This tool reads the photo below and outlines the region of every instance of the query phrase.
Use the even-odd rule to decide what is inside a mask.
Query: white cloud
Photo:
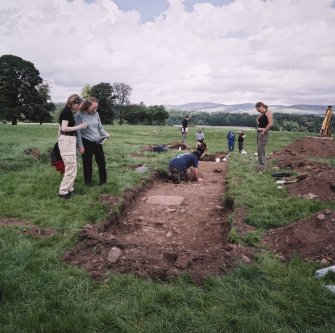
[[[186,12],[182,0],[168,0],[169,8],[152,22],[142,23],[140,13],[134,10],[123,12],[110,0],[101,0],[91,3],[80,0],[69,1],[63,0],[13,0],[0,3],[0,54],[14,54],[32,62],[41,73],[42,78],[51,82],[53,99],[57,101],[66,99],[68,95],[80,91],[86,83],[93,85],[102,82],[124,82],[133,87],[132,102],[142,101],[146,104],[176,104],[194,101],[208,101],[226,103],[252,102],[262,100],[270,104],[280,103],[287,104],[301,103],[322,104],[333,104],[335,80],[335,42],[333,37],[335,29],[335,11],[330,0],[275,0],[271,1],[253,0],[237,0],[231,4],[216,6],[209,3],[195,4],[193,12]]]

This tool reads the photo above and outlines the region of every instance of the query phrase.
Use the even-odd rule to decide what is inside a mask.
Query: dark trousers
[[[82,156],[85,184],[92,184],[92,160],[94,155],[98,167],[100,182],[102,184],[106,183],[107,179],[106,167],[105,158],[102,145],[101,144],[97,144],[86,139],[82,138],[83,145],[86,150]]]
[[[228,140],[228,146],[229,152],[234,151],[234,140]]]
[[[243,143],[245,142],[241,141],[238,141],[239,152],[241,152],[243,149]]]

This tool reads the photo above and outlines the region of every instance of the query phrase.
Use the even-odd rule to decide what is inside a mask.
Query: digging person
[[[180,183],[180,181],[185,181],[189,178],[193,180],[198,181],[198,164],[201,156],[199,151],[195,151],[193,152],[179,155],[171,160],[168,165],[169,177],[171,179],[176,183]],[[188,177],[187,172],[190,168],[190,177]]]

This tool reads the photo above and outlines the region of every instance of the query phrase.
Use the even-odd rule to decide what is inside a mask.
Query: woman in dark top
[[[69,199],[74,191],[74,183],[77,173],[76,144],[76,129],[83,129],[87,127],[87,123],[82,123],[75,127],[75,122],[73,112],[77,112],[82,101],[79,95],[73,93],[68,99],[66,104],[59,117],[58,142],[60,153],[63,160],[65,166],[65,170],[62,182],[61,183],[59,191],[59,196],[65,199]]]
[[[259,114],[257,118],[257,142],[258,164],[258,172],[265,172],[265,166],[266,162],[265,149],[269,136],[268,132],[273,125],[273,116],[272,112],[268,110],[268,106],[262,102],[258,102],[255,106]]]

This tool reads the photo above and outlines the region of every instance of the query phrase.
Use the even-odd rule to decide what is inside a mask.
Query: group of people
[[[84,100],[77,94],[73,94],[68,99],[66,104],[59,117],[58,143],[60,154],[63,160],[65,168],[63,178],[59,190],[59,195],[61,198],[68,199],[75,193],[74,182],[77,175],[77,164],[76,151],[78,145],[82,158],[85,184],[92,187],[92,161],[94,155],[98,168],[100,185],[106,184],[107,180],[106,163],[101,138],[109,138],[110,136],[103,128],[98,112],[98,100],[93,97],[88,98]],[[203,132],[200,129],[196,134],[196,149],[193,153],[183,154],[176,157],[169,162],[168,168],[170,176],[178,182],[187,179],[187,170],[191,168],[191,179],[198,181],[198,166],[199,162],[207,150],[207,146],[204,141],[205,137]],[[258,102],[255,106],[259,114],[257,118],[257,140],[258,172],[265,172],[265,149],[269,136],[269,131],[273,124],[273,114],[263,102]],[[234,151],[235,133],[231,131],[227,135],[229,152]],[[184,144],[188,130],[189,116],[186,116],[182,123],[182,136]],[[241,131],[238,138],[239,152],[242,153],[245,133]]]
[[[227,135],[228,144],[228,148],[229,152],[230,152],[234,151],[235,141],[235,134],[233,131],[229,131]],[[244,140],[246,135],[245,135],[244,131],[237,131],[238,135],[238,144],[239,152],[242,153],[243,151]]]
[[[59,117],[58,142],[59,150],[65,166],[63,178],[59,190],[59,197],[65,199],[69,199],[75,194],[74,183],[77,173],[77,160],[76,153],[78,145],[82,158],[85,184],[92,187],[92,160],[94,155],[98,167],[99,177],[101,185],[105,184],[107,180],[106,166],[105,157],[102,145],[100,141],[102,137],[109,138],[110,136],[103,128],[99,115],[97,111],[98,107],[98,100],[93,97],[88,98],[84,100],[77,94],[73,94],[68,99],[66,104]]]
[[[202,131],[200,129],[196,135],[196,151],[188,154],[181,154],[170,161],[168,168],[170,177],[176,182],[178,183],[182,180],[187,180],[187,171],[190,167],[190,178],[194,180],[198,180],[198,164],[207,149],[207,145],[203,142],[205,137]],[[272,112],[268,110],[268,106],[262,102],[259,102],[254,105],[258,113],[257,120],[257,154],[258,162],[257,171],[261,173],[265,172],[266,158],[265,148],[269,137],[269,131],[273,125],[273,116]],[[234,151],[235,135],[233,131],[229,131],[227,135],[229,152]],[[238,131],[238,144],[239,152],[242,153],[245,136],[244,131]],[[183,143],[185,142],[189,118],[189,116],[186,116],[182,123],[182,137]]]

